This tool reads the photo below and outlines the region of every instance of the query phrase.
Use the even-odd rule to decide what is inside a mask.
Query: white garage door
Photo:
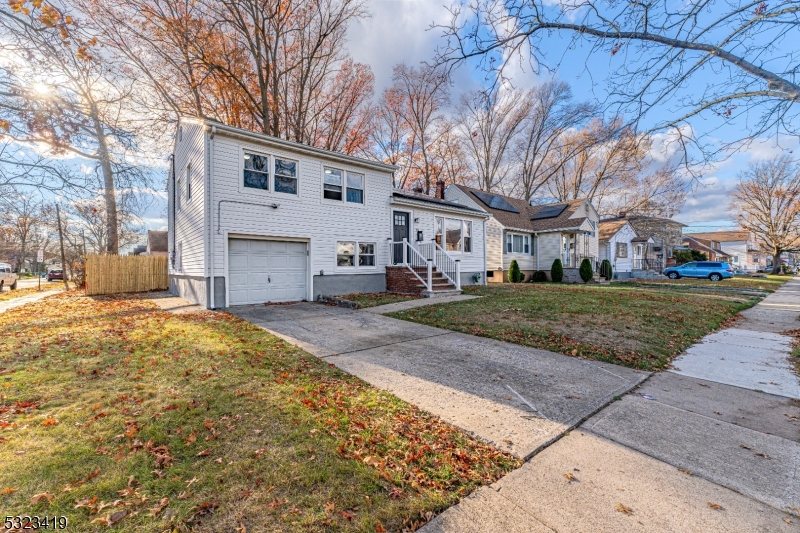
[[[228,251],[229,305],[252,304],[270,302],[300,301],[306,298],[307,262],[307,244],[302,242],[276,241],[249,239],[230,239]]]

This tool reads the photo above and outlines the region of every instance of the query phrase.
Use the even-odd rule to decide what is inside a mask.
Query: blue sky
[[[441,43],[441,30],[428,28],[433,24],[446,24],[449,20],[449,13],[441,0],[369,0],[368,5],[373,17],[351,25],[349,36],[349,50],[356,60],[370,65],[376,77],[376,94],[391,83],[392,66],[401,61],[413,64],[431,59],[436,46]],[[773,156],[785,149],[792,150],[800,147],[797,139],[783,139],[779,147],[772,140],[762,139],[743,151],[726,158],[704,171],[702,180],[694,183],[683,210],[676,219],[690,226],[689,230],[708,231],[735,225],[727,205],[729,192],[735,184],[736,176],[751,160]],[[556,75],[571,85],[575,98],[588,100],[605,97],[605,76],[624,59],[624,51],[613,56],[591,55],[591,74],[586,70],[587,48],[579,48],[566,52],[567,36],[554,35],[544,50],[552,61],[562,58]],[[515,85],[525,88],[550,78],[547,72],[540,77],[533,73],[524,60],[515,61],[506,72],[512,76]],[[454,73],[454,93],[479,86],[485,74],[468,64]],[[723,142],[729,132],[731,141],[742,126],[735,124],[718,129],[715,133]],[[705,117],[694,122],[692,126],[701,129],[717,126],[712,118]],[[653,120],[668,116],[669,108],[651,116]],[[703,85],[703,78],[697,78],[697,83]]]

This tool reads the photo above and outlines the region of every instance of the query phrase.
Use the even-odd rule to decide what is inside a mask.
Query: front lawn
[[[394,317],[471,334],[572,355],[601,360],[642,369],[664,369],[670,360],[705,335],[719,328],[739,311],[756,304],[759,299],[740,295],[717,298],[704,294],[695,294],[670,290],[642,290],[633,285],[572,285],[547,283],[543,284],[499,284],[465,287],[465,293],[479,295],[483,298],[454,303],[422,307],[390,314]]]
[[[518,460],[472,438],[433,417],[238,318],[224,313],[168,314],[145,298],[88,297],[72,290],[0,315],[0,506],[6,515],[67,516],[70,531],[97,531],[109,526],[124,532],[183,531],[387,531],[412,530],[480,485],[490,483],[520,464]]]
[[[391,293],[354,293],[336,297],[338,298],[354,302],[356,303],[358,309],[384,305],[393,303],[421,299],[422,295],[410,295]]]
[[[768,275],[767,278],[760,278],[739,276],[717,282],[706,279],[683,278],[675,280],[671,280],[665,277],[663,280],[649,280],[643,279],[631,280],[632,283],[645,285],[652,284],[680,287],[692,287],[690,286],[721,288],[739,288],[763,290],[773,292],[778,289],[781,285],[791,279],[793,276],[788,276]]]

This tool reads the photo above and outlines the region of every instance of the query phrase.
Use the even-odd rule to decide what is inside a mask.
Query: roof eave
[[[486,219],[491,218],[492,214],[461,206],[453,205],[448,205],[435,202],[427,202],[423,200],[418,200],[406,197],[392,196],[390,204],[395,205],[402,205],[424,207],[430,209],[462,214],[468,214],[468,215]]]

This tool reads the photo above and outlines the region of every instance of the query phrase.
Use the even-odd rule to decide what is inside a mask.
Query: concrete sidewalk
[[[230,308],[230,312],[264,328],[380,388],[387,390],[475,436],[521,458],[526,458],[555,440],[618,396],[623,394],[646,378],[648,373],[599,362],[590,361],[389,318],[376,313],[308,303],[284,306],[242,306]]]
[[[710,334],[675,361],[675,370],[654,375],[639,388],[597,413],[572,433],[536,455],[522,467],[491,486],[483,488],[434,519],[421,532],[567,531],[630,532],[711,532],[800,531],[800,403],[798,399],[798,379],[788,364],[790,338],[778,332],[797,328],[800,311],[800,282],[796,278],[743,314],[745,318],[733,328]]]
[[[36,293],[29,295],[11,299],[6,301],[0,302],[0,314],[15,308],[31,303],[52,295],[62,291],[60,290],[50,290],[48,291],[44,291],[40,293]]]

